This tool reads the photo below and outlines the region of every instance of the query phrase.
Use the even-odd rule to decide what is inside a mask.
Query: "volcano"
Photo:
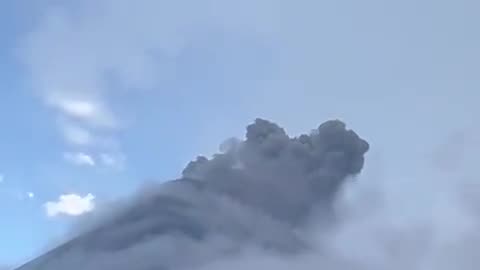
[[[221,145],[221,151],[210,158],[200,156],[186,166],[180,178],[148,187],[137,194],[125,205],[118,209],[113,210],[84,233],[18,268],[16,270],[143,270],[196,269],[223,258],[237,255],[247,248],[254,248],[285,256],[304,252],[310,248],[302,237],[302,231],[313,215],[320,215],[325,224],[334,223],[333,203],[337,194],[345,183],[361,172],[364,164],[364,157],[370,145],[338,119],[325,122],[309,133],[291,138],[283,128],[268,120],[257,119],[247,127],[245,139],[230,139]]]

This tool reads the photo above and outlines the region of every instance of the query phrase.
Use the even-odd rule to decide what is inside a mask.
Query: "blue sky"
[[[175,2],[143,0],[133,2],[125,0],[44,1],[8,0],[0,3],[0,122],[3,127],[0,137],[0,251],[0,264],[17,264],[35,255],[61,236],[84,212],[93,211],[106,201],[130,194],[146,181],[160,181],[177,176],[185,164],[198,154],[212,154],[223,139],[233,136],[243,137],[243,127],[257,117],[270,118],[283,126],[293,135],[309,130],[330,117],[343,119],[371,143],[373,160],[381,160],[382,171],[397,178],[435,178],[428,168],[437,157],[434,151],[453,148],[456,152],[440,155],[448,163],[468,153],[467,149],[456,146],[458,133],[463,140],[472,140],[478,136],[480,65],[479,2],[466,0],[452,1],[285,1],[264,0],[229,1],[211,0],[202,2],[185,0]],[[379,170],[373,164],[365,170]]]

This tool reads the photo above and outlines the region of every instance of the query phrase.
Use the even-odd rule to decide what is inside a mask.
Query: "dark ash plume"
[[[200,157],[186,165],[181,178],[161,185],[145,194],[139,194],[131,204],[82,235],[24,266],[17,270],[106,270],[132,270],[194,269],[228,256],[233,256],[248,247],[258,248],[272,253],[295,254],[308,249],[299,232],[314,209],[320,209],[327,219],[331,204],[337,192],[348,177],[359,173],[363,167],[364,155],[370,146],[354,132],[347,129],[344,123],[337,120],[325,122],[310,134],[291,139],[283,129],[274,123],[258,118],[254,123],[248,126],[245,140],[230,139],[222,145],[222,152],[210,158]]]

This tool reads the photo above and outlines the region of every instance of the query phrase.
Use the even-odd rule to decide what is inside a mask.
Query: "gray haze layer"
[[[333,203],[344,182],[361,171],[364,163],[364,155],[369,149],[368,143],[346,127],[343,122],[336,120],[325,122],[309,134],[292,138],[277,124],[258,118],[254,123],[248,126],[245,140],[230,139],[221,145],[221,152],[211,158],[199,157],[187,165],[181,178],[155,187],[150,187],[136,196],[131,202],[105,217],[87,232],[18,269],[25,270],[104,270],[108,269],[127,270],[198,269],[220,263],[226,259],[238,259],[249,253],[295,258],[312,250],[308,232],[313,224],[327,228],[334,219]]]

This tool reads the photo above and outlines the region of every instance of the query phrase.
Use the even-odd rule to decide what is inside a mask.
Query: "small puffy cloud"
[[[29,199],[33,199],[35,196],[36,195],[32,192],[28,192],[27,195],[27,196]]]
[[[57,215],[77,216],[93,211],[95,207],[95,203],[94,202],[95,196],[90,193],[83,197],[80,195],[71,193],[59,196],[58,201],[50,201],[44,204],[47,216],[52,217],[59,216]]]
[[[97,164],[96,163],[92,156],[82,152],[78,152],[74,153],[64,153],[64,159],[71,163],[78,166],[94,166]]]

